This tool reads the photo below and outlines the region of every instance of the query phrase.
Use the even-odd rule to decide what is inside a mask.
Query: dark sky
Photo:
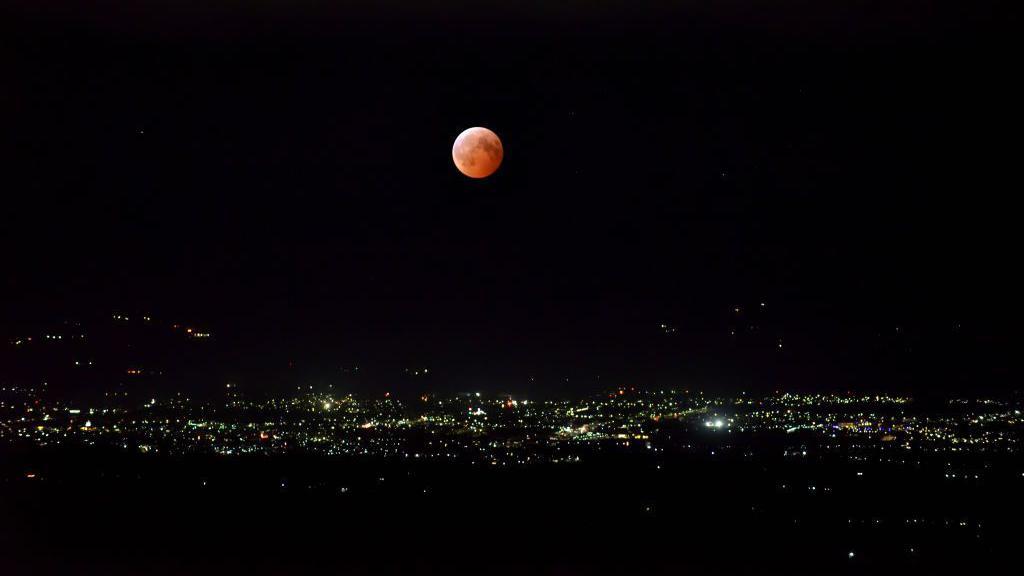
[[[368,387],[387,387],[404,366],[431,366],[437,387],[581,391],[622,384],[681,385],[719,389],[1007,389],[1017,384],[1016,214],[1009,203],[1020,161],[1015,15],[996,2],[284,2],[97,2],[95,7],[55,0],[5,3],[0,12],[0,139],[3,149],[0,316],[5,337],[35,323],[121,311],[201,322],[215,330],[230,367],[255,382],[291,361],[302,373],[270,378],[332,380],[341,365],[365,365]],[[482,182],[461,177],[450,160],[451,143],[462,129],[484,124],[502,136],[506,157],[498,174]]]

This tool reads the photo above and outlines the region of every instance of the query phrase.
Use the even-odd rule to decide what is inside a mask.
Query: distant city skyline
[[[0,575],[131,575],[554,576],[1012,574],[1019,563],[1024,480],[1024,364],[1020,360],[1019,212],[1020,5],[996,0],[950,1],[408,0],[14,0],[0,3],[0,521]]]

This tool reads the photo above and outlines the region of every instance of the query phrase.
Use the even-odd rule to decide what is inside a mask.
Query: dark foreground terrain
[[[1014,565],[1024,479],[1015,460],[979,460],[976,468],[961,465],[958,479],[947,478],[942,463],[861,465],[825,459],[749,459],[740,454],[655,456],[606,450],[584,462],[513,469],[443,463],[365,461],[296,456],[240,458],[134,455],[80,447],[66,451],[6,450],[2,460],[0,549],[4,574],[220,574],[224,573],[583,574],[677,573],[684,568],[718,573],[799,573],[909,572],[992,569]]]

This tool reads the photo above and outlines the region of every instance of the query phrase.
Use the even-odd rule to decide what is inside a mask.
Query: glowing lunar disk
[[[472,178],[484,178],[494,173],[500,165],[503,157],[503,149],[501,141],[493,131],[483,127],[472,127],[462,132],[455,140],[452,151],[453,161],[460,172]]]

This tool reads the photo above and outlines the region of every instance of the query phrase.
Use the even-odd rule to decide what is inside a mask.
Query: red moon
[[[501,164],[503,157],[503,149],[501,141],[493,131],[483,127],[472,127],[462,132],[455,140],[452,151],[453,161],[460,172],[471,178],[484,178],[494,173]]]

